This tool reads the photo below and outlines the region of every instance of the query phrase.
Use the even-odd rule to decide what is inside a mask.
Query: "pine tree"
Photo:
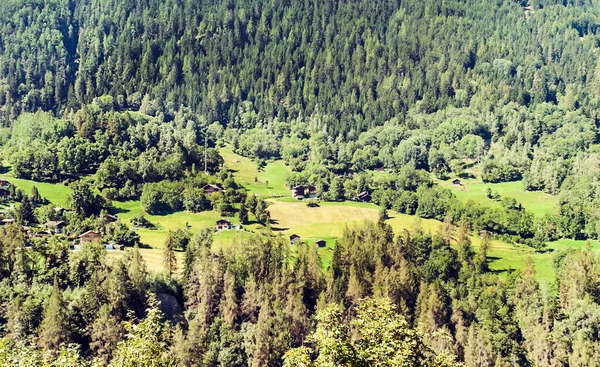
[[[163,264],[170,278],[176,270],[177,266],[177,260],[175,254],[175,243],[172,231],[169,231],[164,245],[163,256]]]
[[[91,339],[90,348],[105,366],[106,365],[117,346],[118,341],[122,339],[123,329],[119,321],[112,313],[109,305],[103,305],[99,311],[98,317],[91,326],[91,330],[90,335]]]
[[[148,276],[146,265],[140,252],[138,245],[136,244],[132,251],[131,261],[129,262],[128,273],[131,280],[135,289],[141,292],[145,291],[147,286],[147,274]]]
[[[248,211],[245,204],[245,201],[242,201],[240,205],[239,215],[239,219],[241,224],[247,224],[248,222]]]
[[[42,201],[42,199],[40,195],[36,186],[33,186],[31,194],[31,199],[34,204],[40,204]]]
[[[39,337],[39,344],[46,350],[57,350],[61,344],[69,342],[71,337],[71,331],[69,323],[69,317],[67,307],[62,296],[62,292],[59,287],[57,279],[55,277],[52,293],[44,310],[44,316],[40,326]]]
[[[34,210],[34,205],[29,197],[25,196],[22,201],[21,205],[17,208],[17,218],[20,223],[25,224],[35,223],[36,221]]]

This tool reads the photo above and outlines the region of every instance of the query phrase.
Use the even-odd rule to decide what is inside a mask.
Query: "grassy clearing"
[[[494,194],[498,192],[501,197],[513,197],[527,209],[533,213],[536,217],[540,217],[549,212],[556,210],[558,200],[556,196],[551,195],[538,191],[524,191],[522,181],[499,183],[492,184],[490,183],[483,183],[481,180],[475,179],[462,180],[463,186],[455,186],[451,184],[451,180],[445,181],[438,181],[440,185],[451,188],[455,193],[458,198],[464,201],[469,200],[473,200],[484,205],[495,206],[500,206],[499,202],[487,198],[486,194],[486,190],[489,186]]]
[[[68,196],[70,192],[70,188],[60,183],[50,183],[30,181],[31,180],[18,179],[9,174],[0,175],[0,179],[4,179],[9,181],[22,191],[26,195],[30,194],[34,186],[39,190],[40,195],[56,205],[63,206],[63,207],[67,206],[68,200]]]
[[[219,151],[225,162],[226,167],[233,170],[235,175],[236,181],[250,192],[257,193],[262,196],[291,195],[290,191],[285,185],[285,180],[286,174],[291,170],[281,161],[274,161],[268,162],[265,168],[259,172],[256,162],[244,157],[238,155],[233,152],[230,147],[219,148]]]

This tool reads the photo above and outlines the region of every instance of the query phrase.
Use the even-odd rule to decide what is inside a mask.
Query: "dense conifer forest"
[[[67,209],[42,196],[34,185],[30,193],[0,179],[0,366],[308,366],[600,366],[600,255],[589,245],[553,254],[555,279],[540,284],[532,259],[520,270],[499,274],[488,266],[492,240],[541,253],[552,240],[567,239],[587,241],[600,240],[600,3],[594,0],[380,0],[317,1],[313,0],[5,0],[0,3],[0,172],[17,180],[69,187]],[[221,155],[224,146],[262,168],[274,160],[284,162],[290,171],[284,178],[287,187],[313,186],[317,199],[306,205],[354,200],[364,193],[380,208],[380,220],[346,227],[325,262],[314,243],[292,245],[272,228],[269,198],[245,188]],[[146,216],[210,212],[262,230],[230,246],[216,245],[213,230],[169,229],[162,251],[165,272],[150,271],[141,253],[146,246],[135,229],[156,227],[144,214],[125,222],[118,219],[119,203],[138,202]],[[524,190],[556,196],[556,209],[538,216],[514,199],[489,191],[486,196],[498,205],[461,200],[442,181],[473,178],[475,173],[484,183],[521,182]],[[438,232],[419,227],[395,233],[387,222],[389,211],[444,222]],[[74,246],[81,232],[103,240]],[[108,245],[127,249],[118,260],[108,254]]]

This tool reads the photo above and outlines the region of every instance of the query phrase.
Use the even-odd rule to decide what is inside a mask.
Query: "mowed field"
[[[304,202],[293,200],[284,182],[286,173],[290,170],[280,161],[268,162],[264,170],[259,171],[255,162],[237,155],[228,147],[220,149],[227,167],[233,170],[236,180],[251,193],[255,192],[268,199],[271,214],[273,235],[288,236],[293,233],[300,235],[304,243],[314,243],[318,238],[327,241],[327,246],[319,250],[324,268],[330,264],[335,241],[341,236],[345,228],[362,224],[365,220],[376,221],[379,215],[379,209],[376,205],[352,202],[332,203],[322,203],[316,208],[308,208]],[[134,216],[141,213],[156,226],[157,230],[137,229],[145,248],[140,249],[150,271],[163,271],[162,248],[169,230],[185,229],[187,224],[192,233],[213,225],[220,217],[217,212],[190,213],[182,212],[159,216],[145,215],[139,201],[114,202],[118,217],[128,224]],[[586,245],[585,241],[561,240],[548,244],[548,251],[541,253],[527,247],[494,241],[488,253],[490,268],[502,275],[522,268],[527,258],[531,257],[536,265],[537,276],[540,281],[549,282],[556,278],[552,263],[556,253],[569,248],[580,248]],[[488,186],[503,197],[513,197],[538,217],[556,208],[557,198],[540,192],[524,192],[521,182],[486,184],[476,179],[462,180],[464,187],[455,187],[448,181],[438,181],[442,185],[454,190],[458,198],[465,200],[471,199],[486,205],[500,205],[496,201],[488,199],[485,192]],[[10,181],[27,194],[36,186],[41,195],[56,205],[67,206],[70,189],[62,184],[43,183],[16,179],[9,173],[0,177]],[[439,221],[390,212],[388,221],[396,235],[419,228],[427,232],[434,233],[440,230],[443,224]],[[243,246],[244,240],[253,234],[265,232],[262,227],[254,224],[241,231],[225,231],[214,235],[215,247],[230,246]],[[108,255],[112,259],[122,257],[124,252],[109,250]],[[478,250],[480,239],[476,236],[471,238],[474,248]],[[600,243],[593,241],[589,243],[594,250],[600,251]],[[182,259],[184,254],[178,253],[178,259]],[[237,218],[230,218],[234,223],[238,223]]]
[[[299,235],[304,243],[312,244],[318,239],[323,239],[327,241],[327,247],[318,250],[325,268],[330,264],[333,247],[335,246],[335,239],[341,237],[345,228],[361,224],[366,220],[377,221],[380,212],[376,205],[351,202],[337,203],[323,203],[317,208],[309,208],[302,202],[295,202],[288,200],[278,199],[270,201],[269,210],[274,221],[273,227],[275,231],[287,236],[294,233]],[[549,243],[548,251],[540,253],[526,246],[515,245],[493,240],[488,251],[489,268],[504,277],[511,271],[523,269],[526,259],[531,257],[536,265],[537,279],[543,282],[551,282],[555,277],[555,272],[552,264],[556,253],[569,248],[580,248],[585,246],[585,241],[563,240]],[[418,217],[389,211],[389,218],[386,222],[393,228],[395,235],[401,235],[405,230],[413,231],[417,228],[432,234],[439,232],[443,226],[442,222],[431,219],[423,219]],[[471,239],[474,250],[478,251],[480,246],[480,238],[472,235]],[[600,243],[592,240],[591,244],[594,249],[600,251]]]

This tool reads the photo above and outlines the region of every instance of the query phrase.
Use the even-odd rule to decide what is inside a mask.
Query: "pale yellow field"
[[[157,249],[141,248],[140,252],[145,263],[148,271],[155,272],[160,272],[164,271],[163,258],[163,249]],[[116,261],[116,260],[121,258],[125,255],[127,251],[132,251],[128,248],[124,251],[107,251],[107,257],[109,261],[112,260]],[[184,252],[176,252],[177,264],[177,269],[176,274],[181,274],[183,266]]]
[[[275,201],[268,208],[271,214],[271,217],[274,222],[272,228],[286,234],[296,233],[302,237],[315,238],[322,238],[341,237],[346,226],[352,226],[367,220],[377,220],[379,211],[375,206],[363,207],[361,206],[357,207],[346,205],[322,204],[321,207],[311,208],[307,207],[304,202],[283,202]]]

